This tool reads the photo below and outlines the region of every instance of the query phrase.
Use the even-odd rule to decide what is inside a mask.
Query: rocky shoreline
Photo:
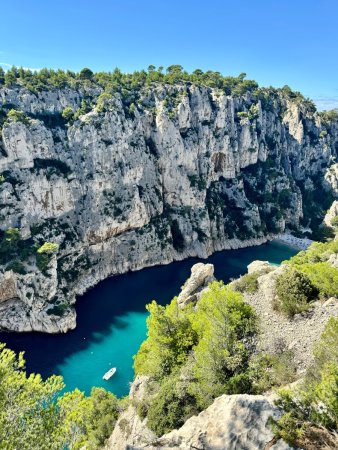
[[[315,242],[310,239],[306,238],[300,238],[296,237],[289,233],[285,233],[278,235],[278,237],[273,240],[279,241],[285,244],[287,244],[297,249],[302,250],[306,250],[313,242]]]

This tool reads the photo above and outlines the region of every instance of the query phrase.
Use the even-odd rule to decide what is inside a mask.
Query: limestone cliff
[[[20,117],[8,116],[3,122],[0,144],[0,175],[1,231],[18,228],[21,234],[20,248],[30,247],[19,265],[6,260],[1,269],[0,328],[21,331],[35,330],[53,332],[65,331],[75,326],[75,314],[72,308],[76,296],[110,275],[194,256],[205,257],[215,251],[260,243],[287,227],[297,229],[317,219],[316,207],[321,204],[320,195],[332,180],[333,172],[321,184],[338,151],[338,125],[334,122],[326,123],[305,103],[293,101],[277,91],[231,97],[217,90],[188,83],[165,84],[153,83],[140,89],[132,109],[120,93],[104,97],[99,86],[42,90],[33,93],[20,85],[0,88],[1,118],[13,108],[25,113]],[[47,241],[59,244],[59,251],[37,267],[35,247]],[[68,123],[61,114],[67,107],[79,112],[85,101],[87,111]]]

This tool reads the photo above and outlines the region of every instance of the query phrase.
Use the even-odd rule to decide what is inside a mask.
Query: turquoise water
[[[75,330],[63,335],[50,335],[38,333],[18,334],[0,333],[0,342],[6,342],[11,349],[18,351],[25,351],[28,371],[41,373],[44,378],[54,373],[64,377],[67,391],[77,387],[88,394],[93,386],[102,386],[120,396],[127,395],[129,388],[129,384],[133,378],[132,359],[146,335],[146,304],[155,299],[162,304],[168,303],[174,295],[178,294],[182,285],[188,277],[192,265],[199,261],[215,264],[215,277],[226,282],[246,272],[247,264],[256,259],[267,260],[272,263],[277,264],[295,254],[296,250],[281,243],[275,242],[245,249],[217,252],[206,260],[194,258],[183,261],[116,276],[103,281],[77,300],[78,325]],[[117,373],[108,381],[102,380],[102,376],[111,367],[117,367]]]

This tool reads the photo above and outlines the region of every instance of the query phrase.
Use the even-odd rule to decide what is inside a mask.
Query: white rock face
[[[58,243],[60,247],[50,276],[45,276],[38,270],[33,255],[24,262],[26,275],[18,275],[18,297],[22,306],[17,320],[13,320],[11,302],[3,303],[0,327],[8,329],[42,329],[53,332],[74,327],[76,313],[70,312],[76,296],[108,276],[158,264],[163,264],[193,256],[205,258],[215,251],[255,245],[267,241],[290,225],[297,228],[303,215],[301,188],[310,191],[324,176],[336,156],[338,124],[330,124],[329,138],[318,138],[323,126],[319,117],[306,109],[304,105],[296,105],[278,96],[268,108],[265,101],[247,94],[241,97],[227,96],[208,88],[191,85],[153,85],[140,91],[135,111],[132,115],[119,94],[104,102],[104,109],[99,113],[96,104],[101,90],[92,88],[51,90],[34,94],[22,87],[0,89],[0,104],[5,110],[14,107],[28,114],[26,123],[6,121],[0,142],[0,179],[1,231],[14,227],[20,228],[22,237],[40,245],[45,241]],[[71,125],[64,122],[60,114],[66,106],[76,110],[85,97],[93,109]],[[251,107],[256,111],[255,116],[238,119],[238,112],[248,112]],[[0,270],[5,273],[5,264]]]
[[[206,288],[210,282],[214,280],[214,266],[211,264],[196,263],[191,269],[191,275],[182,288],[181,292],[177,298],[177,304],[182,308],[188,304],[192,302],[196,302],[202,290]]]
[[[135,435],[135,429],[129,429],[130,434],[133,438],[133,442],[123,440],[112,442],[107,446],[107,450],[128,450],[144,449],[155,450],[159,449],[168,450],[178,449],[183,450],[191,450],[195,449],[206,450],[264,450],[269,448],[275,450],[290,450],[290,446],[282,440],[275,442],[268,420],[279,418],[280,413],[270,398],[260,395],[254,396],[244,395],[224,395],[215,399],[214,403],[197,416],[192,417],[179,429],[171,432],[157,439],[150,436],[148,442],[144,442],[145,435],[138,442],[137,437],[138,429]],[[119,421],[116,426],[120,428]]]
[[[206,450],[237,450],[241,449],[254,450],[268,448],[268,444],[273,442],[273,434],[268,423],[271,418],[277,419],[281,414],[270,399],[261,395],[253,396],[241,394],[243,395],[224,395],[216,399],[212,405],[200,414],[189,419],[179,430],[175,430],[159,439],[154,446],[142,447],[150,450],[163,449],[171,450],[179,448],[183,450],[201,449]],[[280,439],[277,443],[273,444],[270,448],[274,450],[286,450],[292,448]]]
[[[332,219],[333,219],[338,216],[338,202],[336,199],[332,204],[330,208],[324,218],[324,222],[326,226],[332,227]]]
[[[267,261],[265,261],[255,260],[247,266],[249,275],[250,274],[259,271],[270,269],[272,268],[271,264]]]

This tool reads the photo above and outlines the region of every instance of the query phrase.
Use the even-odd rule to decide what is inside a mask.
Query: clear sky
[[[71,69],[77,71],[84,67],[90,67],[93,71],[112,70],[117,67],[126,72],[146,68],[150,64],[166,66],[180,63],[188,71],[198,68],[205,70],[211,69],[230,75],[246,72],[248,77],[256,80],[262,85],[282,86],[286,84],[314,99],[320,107],[338,107],[338,0],[105,0],[1,0],[0,11],[0,64],[5,68],[14,65],[38,69],[43,67]]]

